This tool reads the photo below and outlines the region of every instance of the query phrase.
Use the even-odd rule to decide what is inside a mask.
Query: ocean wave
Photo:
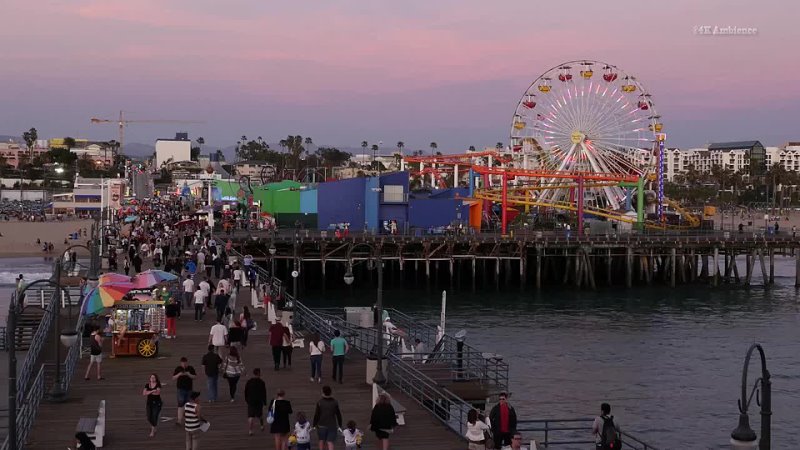
[[[43,279],[49,279],[52,275],[52,271],[42,272],[36,271],[32,272],[28,271],[24,268],[21,268],[20,271],[0,271],[0,286],[5,285],[16,286],[16,281],[20,273],[22,273],[24,278],[28,283],[34,280]]]

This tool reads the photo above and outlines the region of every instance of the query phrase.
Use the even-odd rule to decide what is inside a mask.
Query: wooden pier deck
[[[85,381],[82,377],[89,359],[84,357],[79,364],[66,402],[58,404],[42,403],[26,448],[30,450],[64,449],[71,445],[77,423],[81,417],[96,417],[99,401],[106,400],[106,435],[103,449],[139,450],[151,444],[153,448],[184,449],[185,432],[175,424],[176,406],[176,391],[171,376],[181,357],[185,355],[198,372],[193,388],[202,392],[202,413],[211,422],[211,429],[201,437],[201,449],[223,448],[227,450],[273,448],[272,438],[267,429],[250,437],[247,433],[246,405],[242,398],[247,376],[240,380],[235,403],[229,401],[227,380],[219,378],[218,401],[212,404],[205,402],[206,380],[200,361],[206,350],[209,329],[213,322],[213,314],[207,314],[203,322],[194,322],[191,312],[185,311],[177,326],[178,338],[173,340],[161,340],[159,357],[151,359],[131,357],[106,358],[103,363],[105,381]],[[307,349],[294,349],[292,369],[275,372],[272,368],[271,350],[268,346],[265,327],[266,317],[257,315],[258,330],[251,334],[249,344],[243,355],[248,375],[254,367],[260,367],[270,395],[280,388],[285,390],[295,412],[303,410],[311,420],[317,400],[321,397],[321,385],[309,381],[310,367]],[[366,435],[364,448],[375,448],[374,434],[368,432],[372,390],[365,382],[366,361],[363,355],[351,351],[346,361],[344,371],[344,384],[340,385],[327,378],[331,372],[330,354],[326,355],[323,364],[323,384],[330,383],[334,396],[340,403],[344,421],[354,420]],[[413,449],[428,448],[460,450],[466,446],[463,440],[413,401],[395,390],[388,391],[407,409],[405,426],[399,427],[392,437],[392,449]],[[150,373],[157,373],[163,383],[162,396],[164,404],[161,423],[156,437],[148,438],[149,428],[145,413],[145,399],[140,393]],[[239,305],[250,295],[243,289]],[[316,436],[312,432],[312,448],[316,448]],[[343,448],[343,442],[337,442],[337,448]]]

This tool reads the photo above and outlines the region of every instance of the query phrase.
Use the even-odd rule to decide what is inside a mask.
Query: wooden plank
[[[79,417],[96,417],[100,400],[107,400],[106,448],[140,450],[144,446],[168,449],[184,449],[185,432],[175,424],[176,406],[176,392],[171,376],[181,357],[186,356],[198,372],[193,388],[202,392],[202,413],[212,424],[210,431],[201,437],[201,448],[223,448],[227,450],[272,448],[272,438],[267,431],[251,437],[247,435],[246,407],[243,398],[244,385],[253,368],[261,367],[270,397],[279,387],[285,390],[295,412],[303,411],[311,420],[315,405],[321,394],[321,385],[309,381],[310,363],[306,349],[294,349],[292,368],[274,372],[271,361],[271,349],[267,346],[266,319],[259,310],[256,319],[259,329],[251,334],[249,345],[242,353],[248,376],[243,376],[239,383],[235,402],[230,403],[227,380],[221,379],[218,388],[218,403],[206,403],[206,381],[200,361],[206,350],[208,332],[213,322],[212,314],[207,314],[205,320],[195,323],[191,314],[184,314],[177,322],[178,339],[161,341],[159,358],[122,357],[103,360],[103,380],[84,381],[83,376],[88,360],[80,361],[66,402],[59,404],[42,403],[27,449],[44,450],[70,447]],[[323,364],[324,383],[330,383],[341,406],[344,421],[354,420],[367,435],[366,448],[374,448],[375,438],[368,431],[373,389],[365,381],[366,362],[362,354],[350,353],[344,367],[344,384],[334,384],[330,377],[332,364],[329,354],[325,356]],[[414,401],[390,387],[389,392],[408,410],[405,416],[407,424],[392,435],[392,449],[438,448],[458,450],[466,447],[461,438],[447,428]],[[148,438],[149,428],[145,413],[145,399],[140,393],[150,373],[156,373],[163,382],[162,398],[164,403],[162,416],[170,419],[161,423],[156,438]],[[244,305],[250,291],[243,289],[238,304]],[[316,448],[316,439],[314,435],[312,448]]]

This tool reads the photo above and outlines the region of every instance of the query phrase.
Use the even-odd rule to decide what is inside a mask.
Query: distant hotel
[[[691,166],[700,173],[709,173],[714,166],[719,166],[737,173],[741,173],[743,178],[747,180],[752,176],[761,176],[776,163],[780,164],[786,171],[795,172],[800,172],[800,142],[790,142],[778,147],[765,147],[758,141],[739,141],[735,142],[713,143],[704,148],[681,149],[675,148],[667,150],[665,156],[665,173],[667,180],[673,181],[676,175],[685,174]]]

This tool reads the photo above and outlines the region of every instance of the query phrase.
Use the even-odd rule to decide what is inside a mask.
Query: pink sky
[[[296,2],[252,0],[5,0],[0,31],[0,93],[0,134],[18,134],[33,125],[44,135],[69,135],[101,139],[116,138],[114,127],[89,126],[91,116],[113,117],[122,108],[133,118],[201,119],[205,124],[180,127],[216,146],[231,145],[240,135],[263,136],[271,143],[290,133],[313,137],[317,143],[356,146],[363,140],[391,145],[402,139],[409,149],[424,148],[433,140],[443,149],[454,150],[508,140],[509,124],[519,96],[541,72],[563,61],[586,58],[614,63],[638,77],[650,91],[666,125],[671,145],[690,146],[716,140],[759,139],[769,145],[800,138],[795,119],[800,114],[799,57],[800,29],[793,23],[800,14],[800,3],[787,1],[687,0],[665,2],[607,1],[534,2],[529,0],[490,2],[484,0],[332,1]],[[756,37],[709,37],[692,34],[695,25],[758,27]],[[145,143],[174,134],[175,125],[131,125],[126,140]]]

